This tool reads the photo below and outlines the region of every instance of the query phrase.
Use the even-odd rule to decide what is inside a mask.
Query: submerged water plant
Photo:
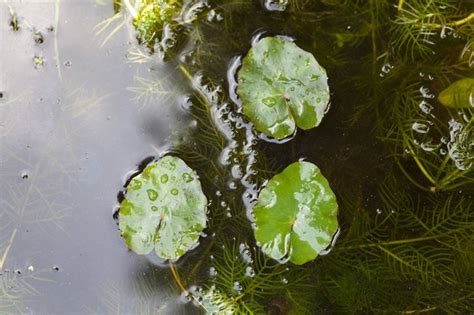
[[[190,36],[194,45],[174,61],[191,84],[192,94],[187,101],[189,115],[197,121],[188,138],[175,142],[173,152],[201,174],[203,189],[210,200],[209,231],[196,255],[179,266],[181,290],[190,294],[198,306],[209,313],[227,313],[259,314],[273,311],[292,314],[310,314],[316,311],[340,313],[387,312],[391,313],[466,312],[472,304],[472,224],[472,166],[466,163],[462,171],[451,153],[458,147],[469,153],[472,133],[472,108],[447,108],[436,102],[436,96],[460,77],[469,77],[469,62],[453,57],[452,50],[468,55],[470,21],[456,23],[468,15],[468,5],[456,6],[453,1],[400,1],[398,7],[386,1],[306,0],[289,1],[285,13],[260,12],[261,6],[250,1],[225,0],[218,3],[210,1],[212,8],[223,16],[222,24],[208,20],[198,23]],[[244,60],[236,82],[232,79],[235,56],[247,53],[241,46],[259,28],[271,29],[298,39],[298,44],[308,52],[315,53],[330,75],[335,113],[328,113],[328,126],[304,132],[288,144],[278,147],[258,141],[239,111],[239,99],[233,94],[237,90],[242,100],[244,115],[246,102],[239,90],[246,84],[238,79],[248,61]],[[254,239],[247,215],[258,200],[255,192],[265,195],[264,183],[280,172],[290,158],[290,154],[307,155],[321,166],[331,183],[339,204],[338,221],[331,220],[331,237],[339,221],[341,230],[336,246],[314,261],[314,252],[304,265],[280,264],[267,255],[257,235]],[[330,150],[339,137],[351,137],[346,149]],[[247,86],[248,95],[258,94],[259,106],[263,105],[260,90]],[[284,90],[275,89],[281,104],[285,103]],[[226,74],[230,88],[227,94],[221,80]],[[449,42],[449,51],[438,45],[441,40]],[[444,28],[447,39],[437,38]],[[443,144],[432,150],[435,140]],[[334,197],[331,209],[336,212],[335,195]],[[409,19],[414,12],[422,18]],[[354,130],[348,127],[346,121],[352,121]],[[294,114],[286,103],[286,113]],[[451,149],[450,154],[443,154],[442,149]],[[187,284],[197,284],[195,292]],[[448,143],[440,142],[443,137],[449,137]],[[232,70],[226,69],[230,59]],[[248,96],[250,102],[258,99]]]

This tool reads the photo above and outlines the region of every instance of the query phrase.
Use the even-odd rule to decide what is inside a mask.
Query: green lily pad
[[[255,221],[254,235],[257,241],[266,255],[278,260],[287,259],[298,265],[303,264],[314,259],[331,244],[334,235],[338,228],[337,215],[338,207],[336,198],[329,185],[317,166],[309,162],[295,162],[289,166],[282,172],[274,176],[262,190],[259,195],[258,201],[253,210]]]
[[[466,108],[474,106],[474,78],[464,78],[453,83],[439,94],[438,98],[441,104],[447,107],[456,108]]]
[[[166,156],[147,166],[141,174],[133,178],[127,186],[125,198],[121,203],[119,213],[119,227],[122,235],[128,247],[138,254],[149,254],[154,248],[157,255],[164,259],[177,259],[197,245],[200,234],[206,226],[207,199],[203,193],[197,174],[178,157]]]
[[[294,133],[296,126],[305,130],[313,128],[319,125],[325,113],[329,100],[329,90],[326,72],[318,63],[312,54],[301,49],[295,43],[274,37],[268,37],[262,39],[251,49],[243,60],[241,69],[238,74],[238,84],[237,92],[242,100],[244,113],[254,125],[257,130],[269,136],[279,139],[284,138]]]

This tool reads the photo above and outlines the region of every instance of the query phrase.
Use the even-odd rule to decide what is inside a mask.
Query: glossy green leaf
[[[119,228],[128,247],[138,254],[149,254],[154,248],[157,255],[164,259],[177,259],[193,247],[197,245],[200,234],[206,225],[207,200],[202,190],[197,174],[180,159],[172,156],[166,156],[158,161],[147,166],[141,174],[133,178],[127,186],[125,199],[121,203],[119,213]]]
[[[464,78],[453,83],[439,94],[438,98],[441,104],[447,107],[458,108],[466,108],[474,106],[474,78]]]
[[[259,195],[258,201],[253,210],[255,221],[255,237],[265,254],[277,260],[288,259],[292,262],[299,265],[303,264],[314,259],[331,244],[332,239],[338,228],[337,215],[338,206],[336,198],[329,185],[317,166],[309,162],[295,162],[289,166],[282,172],[274,176],[262,190]]]
[[[284,138],[294,133],[296,126],[305,130],[318,126],[325,113],[329,100],[329,90],[326,72],[318,63],[312,54],[301,49],[295,43],[273,37],[268,37],[262,39],[251,49],[243,60],[241,69],[238,74],[239,85],[237,91],[242,100],[244,113],[252,122],[257,130],[269,136],[279,139]]]

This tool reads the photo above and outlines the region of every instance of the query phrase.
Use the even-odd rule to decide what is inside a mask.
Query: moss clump
[[[177,0],[144,0],[136,16],[133,21],[133,25],[136,30],[139,43],[147,46],[152,52],[160,48],[165,51],[168,48],[174,46],[174,36],[172,35],[178,24],[175,20],[181,10],[182,6],[181,2]]]

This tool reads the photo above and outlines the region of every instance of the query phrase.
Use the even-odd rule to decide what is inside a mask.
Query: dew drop
[[[167,174],[165,174],[161,176],[160,179],[161,183],[165,184],[166,183],[168,182],[169,178]]]
[[[148,189],[147,192],[148,197],[151,201],[155,201],[156,200],[158,196],[158,192],[152,189]]]
[[[179,192],[178,189],[174,188],[172,189],[171,190],[171,194],[174,195],[178,195]]]
[[[184,173],[182,176],[184,181],[188,183],[194,180],[194,178],[188,173]]]
[[[276,99],[273,97],[268,97],[262,100],[262,101],[265,105],[269,107],[273,107],[276,103]]]
[[[152,206],[151,209],[154,213],[155,212],[159,209],[155,206]]]
[[[133,179],[131,183],[131,189],[133,190],[137,190],[141,188],[142,184],[140,180],[134,179]]]

